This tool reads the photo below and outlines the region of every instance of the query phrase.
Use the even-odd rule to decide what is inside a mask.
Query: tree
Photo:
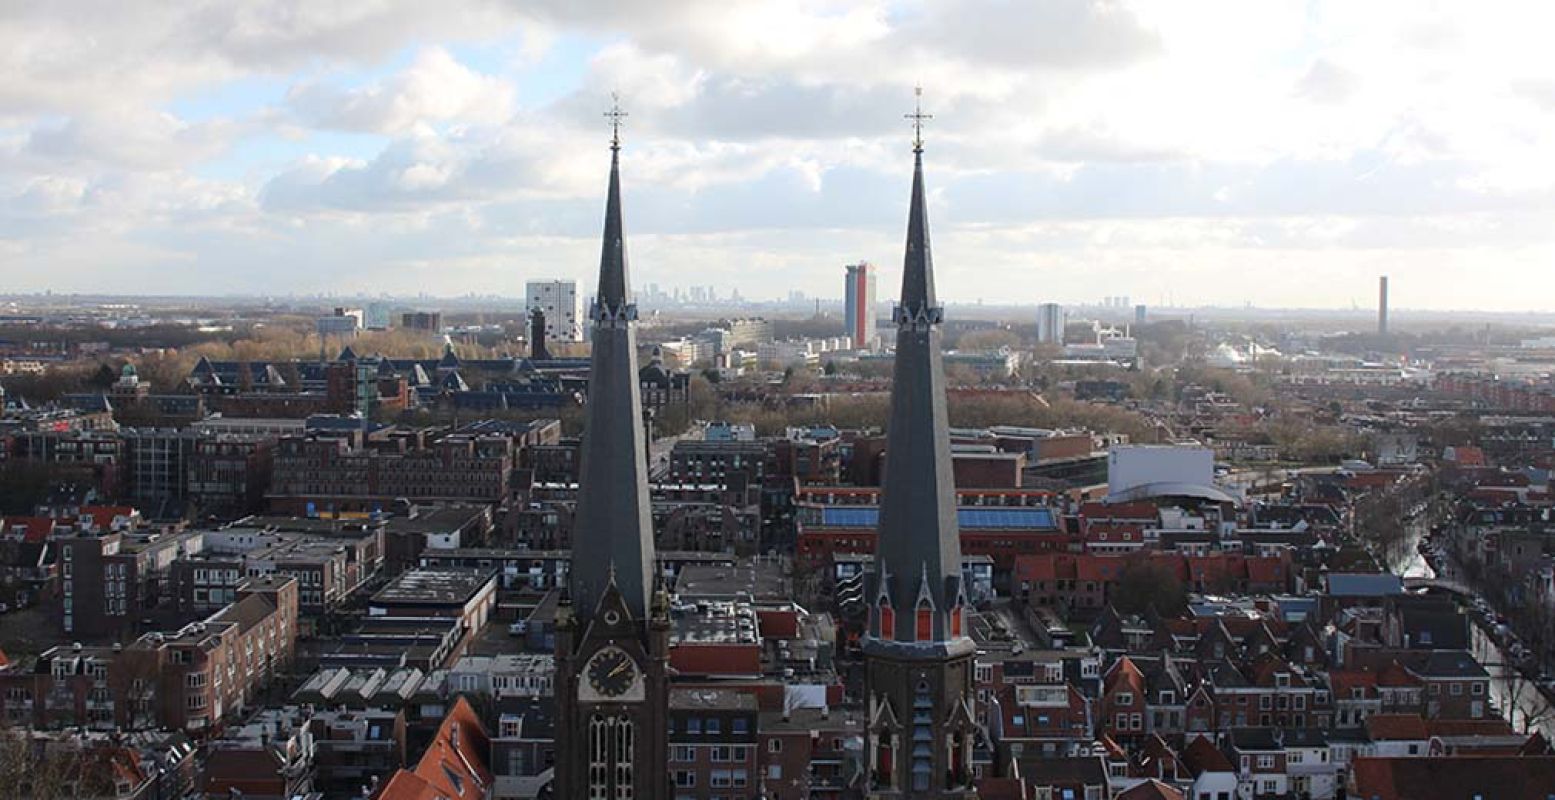
[[[105,391],[113,386],[119,376],[112,367],[106,363],[102,363],[86,382],[91,386],[96,389]]]
[[[1187,608],[1187,593],[1181,581],[1173,569],[1164,563],[1144,557],[1128,557],[1125,561],[1110,600],[1120,614],[1141,614],[1152,607],[1163,615],[1174,616]]]
[[[0,781],[14,796],[38,800],[63,800],[115,796],[111,748],[91,747],[64,734],[38,734],[21,730],[0,731]]]

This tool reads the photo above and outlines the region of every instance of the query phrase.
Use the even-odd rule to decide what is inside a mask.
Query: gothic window
[[[588,795],[589,800],[608,800],[609,729],[612,725],[600,716],[596,715],[589,722],[589,746]]]

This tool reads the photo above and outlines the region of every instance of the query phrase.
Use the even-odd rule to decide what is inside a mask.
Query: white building
[[[1062,344],[1066,322],[1066,314],[1064,309],[1061,305],[1054,303],[1039,304],[1037,315],[1037,338],[1040,343]]]
[[[353,336],[364,327],[365,313],[361,308],[354,308],[336,307],[331,315],[318,317],[316,322],[317,332],[322,337],[338,336],[349,337]]]
[[[544,313],[546,334],[549,339],[560,342],[580,342],[584,340],[584,315],[583,297],[579,294],[576,281],[570,280],[533,280],[526,283],[526,310],[532,311],[538,309]]]
[[[1110,497],[1120,499],[1134,499],[1132,495],[1151,496],[1162,493],[1195,494],[1206,491],[1215,495],[1217,488],[1214,482],[1214,455],[1211,449],[1199,446],[1153,445],[1132,445],[1110,448],[1108,458],[1108,482]]]

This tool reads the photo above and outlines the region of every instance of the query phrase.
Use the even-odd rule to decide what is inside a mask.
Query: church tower
[[[943,308],[936,302],[922,166],[922,123],[929,118],[918,109],[913,115],[915,162],[900,302],[892,315],[897,328],[894,372],[874,574],[869,592],[871,620],[863,642],[868,710],[866,749],[870,777],[867,793],[870,798],[974,798],[971,763],[974,735],[974,644],[967,635],[959,534],[949,438],[942,350]]]
[[[592,348],[586,422],[580,454],[580,486],[573,534],[569,584],[558,607],[556,625],[557,760],[555,769],[556,797],[583,800],[661,800],[669,796],[667,726],[669,620],[667,595],[654,585],[655,561],[636,341],[637,309],[631,298],[624,241],[619,182],[620,121],[626,115],[616,106],[608,114],[614,129],[598,289],[591,312]]]

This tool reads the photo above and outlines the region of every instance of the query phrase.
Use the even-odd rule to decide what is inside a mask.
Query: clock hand
[[[622,663],[608,673],[606,677],[614,677],[629,667],[630,662],[624,661]]]

